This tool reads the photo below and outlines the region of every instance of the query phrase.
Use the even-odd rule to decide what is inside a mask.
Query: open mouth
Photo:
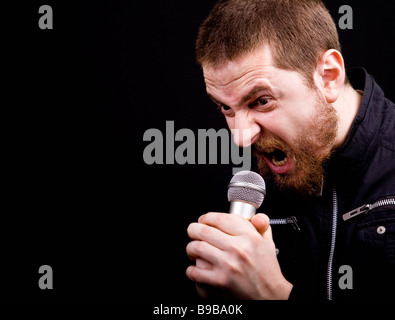
[[[260,153],[273,173],[280,174],[286,174],[291,172],[294,168],[294,163],[293,158],[288,156],[287,152],[280,149],[276,147],[267,147],[269,148],[262,149]]]
[[[276,166],[284,166],[286,163],[287,165],[288,160],[287,156],[285,152],[279,149],[275,148],[271,147],[273,148],[268,148],[263,151],[264,155]]]

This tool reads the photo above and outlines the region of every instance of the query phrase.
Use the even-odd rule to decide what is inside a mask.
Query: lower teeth
[[[272,161],[274,165],[279,166],[285,165],[287,163],[287,159],[286,157],[282,160],[280,160],[280,161],[273,158]]]

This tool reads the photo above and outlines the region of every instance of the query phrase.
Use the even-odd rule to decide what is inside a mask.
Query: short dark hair
[[[213,8],[209,15],[200,27],[196,43],[196,49],[197,61],[202,65],[209,65],[214,68],[229,60],[232,60],[267,43],[272,51],[275,65],[280,68],[300,72],[309,82],[313,81],[313,74],[322,53],[330,49],[341,50],[335,23],[321,0],[220,0]]]

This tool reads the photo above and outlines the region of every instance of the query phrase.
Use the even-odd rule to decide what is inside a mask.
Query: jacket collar
[[[384,99],[384,93],[371,76],[367,73],[365,69],[359,68],[347,70],[347,75],[353,88],[363,90],[363,97],[359,109],[351,127],[350,131],[343,146],[335,153],[329,163],[328,170],[338,176],[338,174],[343,175],[351,176],[356,178],[361,176],[371,161],[378,147],[379,131],[384,117],[382,112]]]

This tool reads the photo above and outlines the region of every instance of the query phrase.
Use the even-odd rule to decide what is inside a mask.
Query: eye
[[[260,98],[256,100],[256,104],[261,105],[265,105],[269,103],[270,99],[261,97],[262,98]]]
[[[251,103],[249,105],[250,108],[258,108],[260,107],[265,110],[267,109],[269,105],[272,105],[271,102],[272,99],[267,97],[261,97],[255,100]]]
[[[221,113],[227,117],[229,117],[233,116],[234,113],[233,112],[232,108],[226,105],[222,104],[218,104],[218,108],[217,108]]]
[[[223,111],[228,111],[232,109],[228,106],[223,104],[221,106],[220,104],[220,109]]]

